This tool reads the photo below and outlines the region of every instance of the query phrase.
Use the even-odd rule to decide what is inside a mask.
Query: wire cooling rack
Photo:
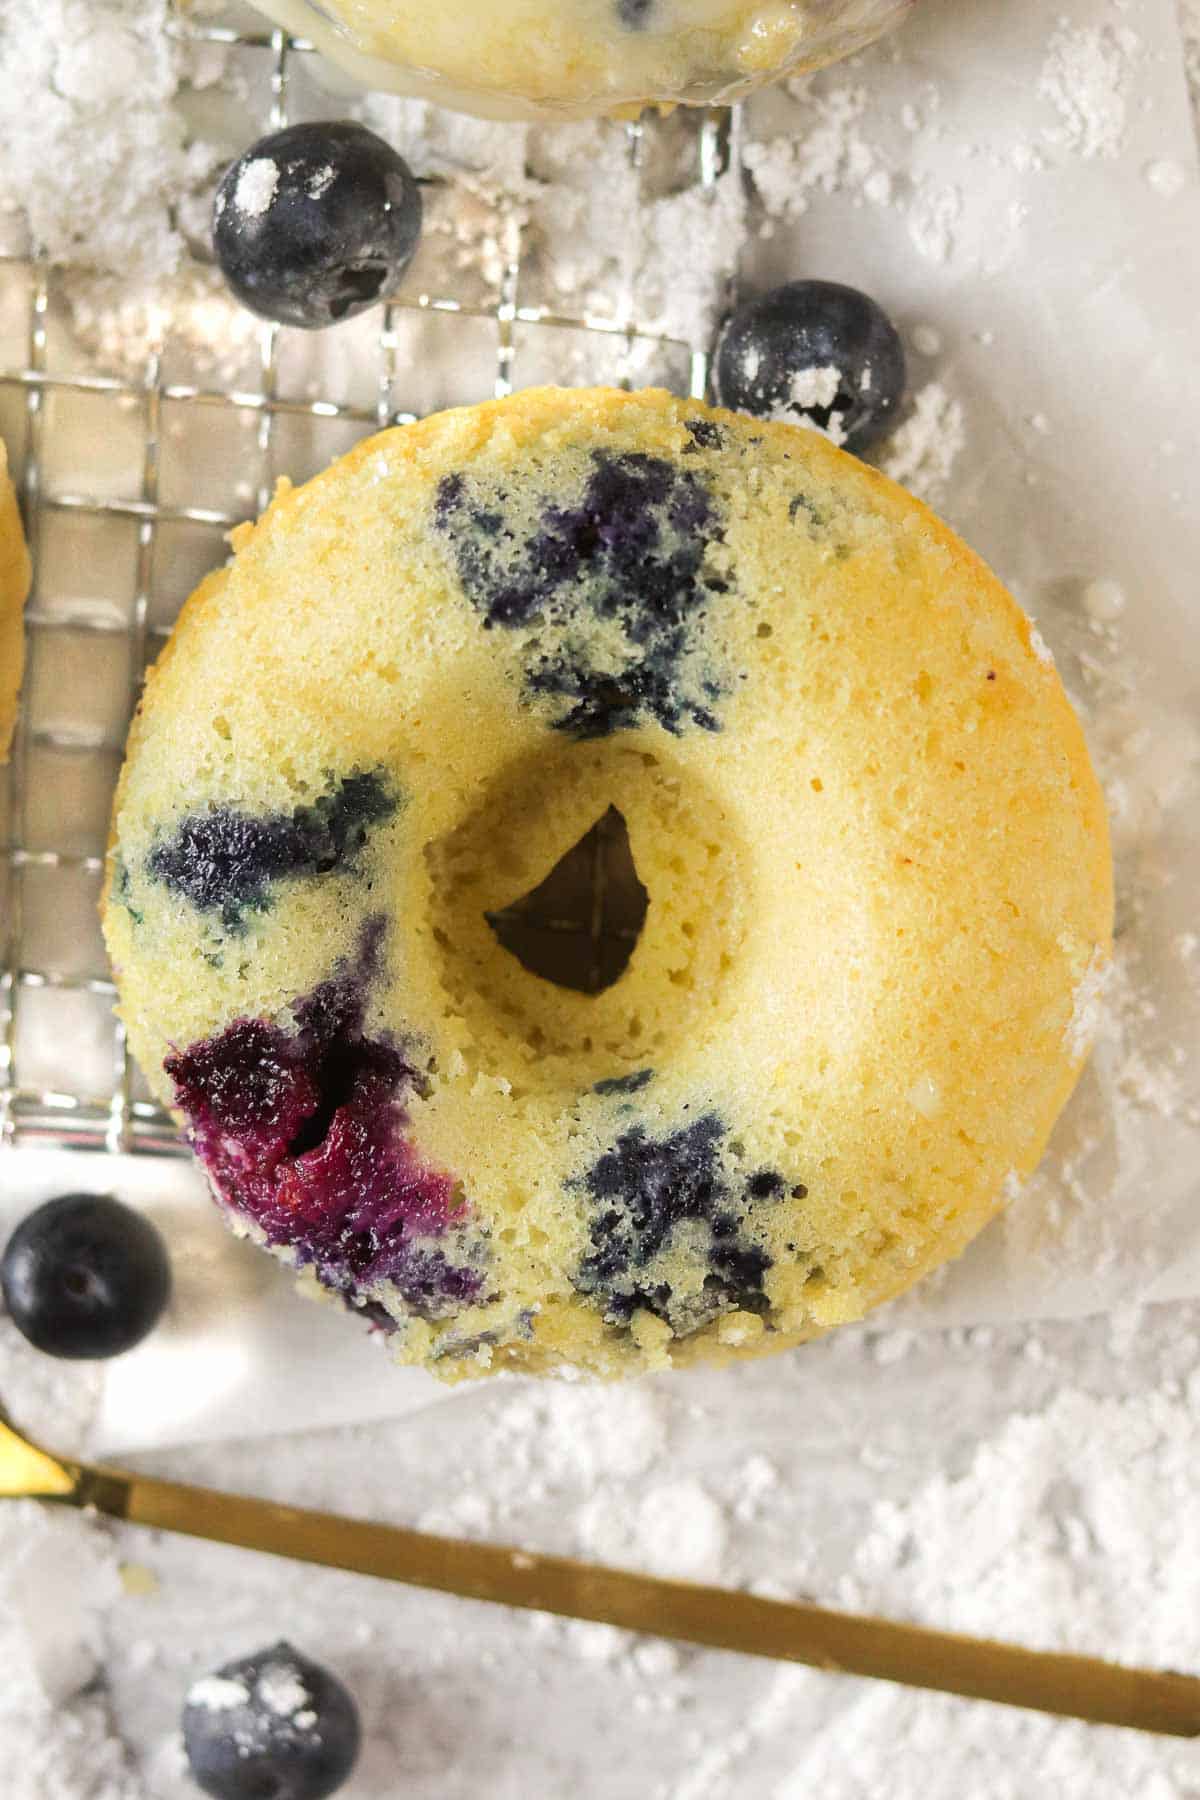
[[[423,279],[421,256],[390,301],[358,322],[343,376],[316,392],[295,375],[312,340],[270,324],[257,329],[247,365],[230,384],[216,386],[180,367],[168,333],[137,379],[96,366],[56,326],[64,275],[35,252],[0,257],[0,422],[20,494],[34,566],[23,704],[9,771],[0,770],[0,919],[4,940],[0,996],[0,1142],[164,1154],[181,1150],[174,1123],[151,1097],[126,1048],[97,918],[109,808],[125,735],[144,675],[195,580],[225,557],[224,533],[265,506],[279,473],[303,479],[368,432],[414,419],[441,404],[505,395],[519,384],[586,379],[628,384],[647,375],[680,393],[703,396],[708,378],[708,347],[645,331],[616,300],[606,316],[575,316],[530,301],[520,206],[501,197],[494,222],[500,263],[487,293],[471,277]],[[202,19],[178,6],[169,29],[188,44],[223,47],[259,104],[248,111],[246,140],[293,120],[310,45],[279,30]],[[660,132],[690,132],[689,180],[710,189],[737,154],[737,118],[714,111],[624,126],[628,157],[641,164]],[[549,929],[594,936],[604,896],[581,895],[580,916],[546,920]],[[413,375],[437,357],[432,338],[461,385],[431,394]]]

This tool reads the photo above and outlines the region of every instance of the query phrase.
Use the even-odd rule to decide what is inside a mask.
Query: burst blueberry
[[[183,1740],[190,1772],[198,1787],[215,1800],[326,1800],[345,1784],[359,1757],[361,1731],[357,1707],[349,1691],[332,1673],[283,1642],[230,1663],[192,1685],[182,1713]]]
[[[229,167],[216,192],[213,226],[214,250],[228,284],[239,300],[259,316],[304,329],[319,329],[350,318],[375,304],[397,285],[418,244],[422,219],[421,192],[407,164],[385,141],[356,122],[312,122],[290,127],[258,140]]]
[[[51,1200],[28,1215],[9,1239],[0,1266],[0,1287],[10,1319],[35,1348],[59,1358],[79,1360],[110,1358],[132,1348],[154,1330],[167,1304],[171,1286],[169,1261],[161,1236],[145,1217],[111,1196],[74,1193]]]
[[[907,371],[902,344],[893,324],[875,301],[856,289],[829,281],[803,280],[789,283],[740,306],[725,325],[714,353],[714,386],[719,403],[754,416],[788,419],[817,426],[851,451],[862,451],[891,427],[904,392]]]
[[[379,965],[383,920],[367,922],[356,963],[345,966],[292,1006],[294,1030],[265,1019],[244,1019],[164,1060],[179,1106],[188,1118],[192,1143],[224,1201],[259,1227],[269,1245],[285,1248],[327,1288],[374,1323],[382,1322],[372,1303],[375,1287],[389,1284],[412,1311],[426,1318],[444,1317],[480,1297],[484,1246],[464,1230],[467,1209],[451,1176],[422,1162],[405,1132],[404,1100],[418,1087],[418,1074],[394,1043],[364,1033],[367,988]]]

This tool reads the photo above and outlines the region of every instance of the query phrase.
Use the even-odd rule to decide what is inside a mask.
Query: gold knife
[[[1095,1658],[1048,1652],[740,1592],[663,1579],[514,1548],[464,1541],[162,1480],[55,1456],[24,1438],[0,1414],[0,1497],[36,1498],[98,1511],[115,1519],[509,1606],[610,1624],[627,1630],[1081,1719],[1182,1737],[1200,1737],[1200,1679],[1181,1673],[1124,1667]]]

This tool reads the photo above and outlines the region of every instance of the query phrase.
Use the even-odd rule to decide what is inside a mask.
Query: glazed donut
[[[479,0],[449,8],[435,0],[256,0],[279,24],[305,38],[367,86],[430,99],[466,111],[493,117],[566,118],[616,112],[635,114],[647,103],[725,104],[784,74],[798,75],[858,51],[904,16],[914,0],[502,0]]]
[[[115,804],[105,925],[130,1040],[155,1091],[179,1112],[229,1219],[389,1332],[397,1355],[451,1377],[491,1368],[576,1366],[607,1374],[790,1345],[871,1308],[963,1248],[1037,1159],[1086,1055],[1079,1005],[1108,959],[1112,905],[1106,819],[1079,725],[1025,617],[987,569],[916,500],[812,432],[723,413],[667,394],[542,389],[375,436],[234,535],[236,555],[194,595],[145,690]],[[504,946],[496,925],[612,807],[623,817],[646,916],[623,973],[593,993],[544,979]]]
[[[17,705],[24,663],[24,635],[23,610],[30,583],[30,564],[15,494],[8,470],[5,446],[0,440],[0,764],[7,760],[17,713]]]

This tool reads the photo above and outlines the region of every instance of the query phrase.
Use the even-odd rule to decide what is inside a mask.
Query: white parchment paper
[[[1080,0],[1060,29],[1112,49],[1124,122],[1119,150],[1047,80],[1048,43],[1058,26],[1038,0],[926,0],[905,34],[828,79],[866,86],[870,97],[857,127],[889,180],[874,189],[815,184],[791,212],[778,211],[746,260],[751,286],[812,272],[874,291],[905,329],[915,382],[963,441],[941,486],[939,509],[989,559],[1035,617],[1083,713],[1112,806],[1119,892],[1116,978],[1095,1054],[1037,1178],[957,1265],[931,1279],[889,1315],[914,1326],[1080,1315],[1138,1300],[1200,1295],[1200,810],[1195,799],[1200,740],[1200,493],[1200,366],[1194,349],[1200,285],[1200,189],[1173,0],[1143,0],[1137,8]],[[420,1372],[402,1370],[336,1310],[299,1299],[285,1270],[227,1234],[194,1168],[155,1160],[15,1152],[0,1158],[0,1231],[7,1231],[34,1201],[66,1190],[107,1189],[144,1206],[170,1236],[177,1279],[170,1320],[145,1346],[106,1367],[92,1447],[105,1453],[221,1436],[251,1436],[396,1415],[446,1398],[448,1391]],[[751,135],[771,143],[801,128],[804,101],[767,94],[748,109]]]

